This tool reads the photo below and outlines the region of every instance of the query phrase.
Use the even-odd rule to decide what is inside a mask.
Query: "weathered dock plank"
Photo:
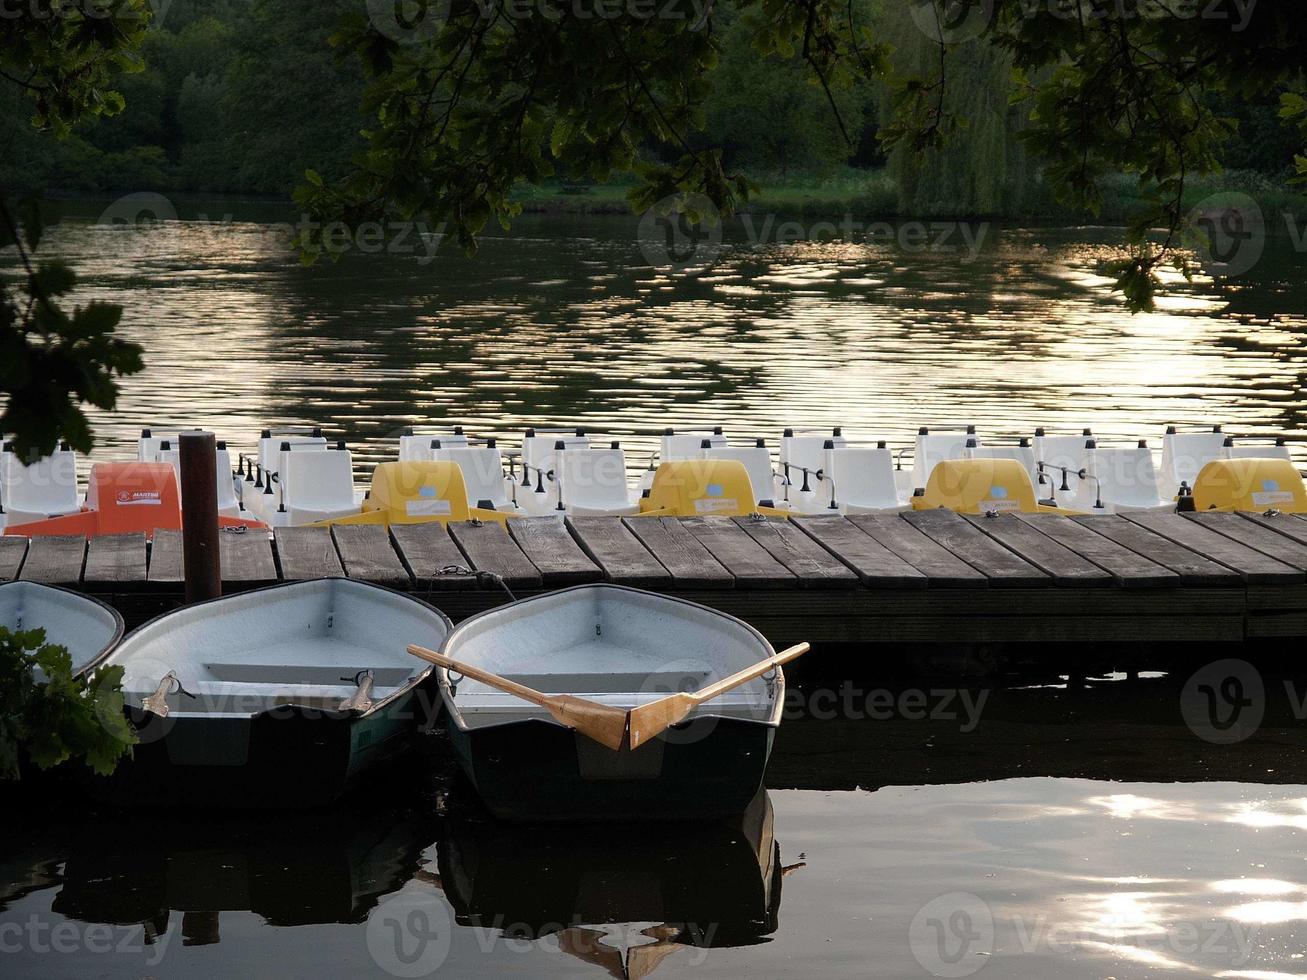
[[[291,581],[344,575],[344,571],[329,529],[321,527],[282,527],[275,529],[274,534],[281,575],[284,580]]]
[[[800,588],[851,589],[858,587],[860,577],[813,538],[785,518],[735,518],[734,523],[760,545],[778,562],[794,575]]]
[[[890,550],[846,518],[818,516],[793,519],[792,523],[815,540],[856,574],[861,582],[870,588],[909,589],[924,589],[927,585],[926,575]]]
[[[732,521],[718,518],[682,518],[682,524],[734,578],[737,589],[783,589],[798,586],[798,578]]]
[[[498,575],[510,589],[529,589],[542,587],[543,579],[538,569],[522,551],[500,524],[491,522],[450,522],[448,529],[473,569]]]
[[[403,564],[416,581],[419,590],[462,591],[477,588],[477,583],[471,565],[450,534],[445,524],[434,522],[403,525],[394,523],[390,528],[390,534]]]
[[[1307,522],[1294,515],[1277,512],[1269,515],[1258,513],[1239,513],[1239,517],[1265,528],[1269,529],[1287,538],[1300,544],[1307,544]]]
[[[931,588],[953,588],[987,586],[988,580],[986,576],[918,530],[898,515],[860,515],[848,517],[849,521],[885,548],[922,573]]]
[[[144,532],[96,536],[89,539],[83,572],[83,584],[89,588],[104,586],[116,588],[140,588],[147,582],[147,564],[146,541]]]
[[[1307,577],[1302,570],[1284,564],[1213,531],[1178,513],[1153,511],[1128,513],[1121,515],[1131,522],[1147,528],[1177,543],[1196,551],[1237,572],[1248,584],[1295,584],[1307,581]]]
[[[220,570],[224,586],[250,587],[275,583],[278,579],[277,568],[270,537],[263,531],[236,532],[224,529],[219,535]],[[154,534],[149,551],[148,582],[162,584],[178,584],[184,580],[182,531],[157,529]]]
[[[974,516],[965,518],[976,527],[1025,561],[1051,576],[1056,585],[1071,587],[1110,587],[1113,583],[1113,577],[1098,565],[1010,514],[999,513],[992,516]]]
[[[1018,518],[1048,537],[1108,572],[1119,587],[1131,589],[1172,588],[1179,586],[1180,578],[1177,573],[1100,534],[1064,516],[1053,514],[1018,514]]]
[[[675,518],[623,518],[628,528],[671,575],[673,588],[689,590],[733,587],[735,579],[692,534]]]
[[[1077,516],[1071,520],[1157,564],[1169,569],[1178,575],[1183,586],[1196,587],[1227,588],[1243,586],[1243,578],[1237,573],[1138,524],[1133,523],[1117,515]]]
[[[644,546],[624,522],[605,517],[568,517],[566,524],[582,549],[599,567],[608,581],[617,584],[656,590],[670,588],[673,576]]]
[[[996,542],[957,513],[942,509],[906,512],[903,519],[987,577],[992,587],[1034,587],[1052,585],[1051,576]]]
[[[21,580],[76,587],[80,585],[87,541],[82,535],[69,536],[38,536],[30,540],[26,558],[20,573]]]
[[[1246,519],[1245,515],[1231,512],[1212,512],[1208,513],[1190,513],[1185,516],[1204,527],[1287,565],[1300,569],[1307,569],[1307,543],[1299,542],[1266,525]]]
[[[538,570],[546,587],[553,588],[602,580],[603,574],[598,565],[587,556],[568,530],[562,517],[546,516],[513,519],[509,521],[509,534]]]
[[[0,582],[17,580],[28,549],[28,539],[17,535],[0,536]]]
[[[349,577],[401,589],[408,588],[414,583],[392,546],[388,529],[381,525],[337,525],[330,529],[343,569]]]

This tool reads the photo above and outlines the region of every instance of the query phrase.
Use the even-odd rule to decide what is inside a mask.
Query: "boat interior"
[[[30,582],[0,583],[0,627],[15,631],[41,629],[45,631],[46,642],[68,648],[74,672],[81,670],[121,637],[124,623],[112,610],[88,598],[57,588]]]
[[[107,661],[125,667],[123,687],[128,704],[138,705],[162,689],[170,714],[247,717],[287,704],[337,710],[360,691],[360,681],[371,673],[370,701],[381,701],[418,680],[427,668],[405,651],[409,641],[440,647],[449,629],[442,614],[383,589],[343,579],[324,579],[245,593],[222,600],[185,607],[145,625],[116,650]]]

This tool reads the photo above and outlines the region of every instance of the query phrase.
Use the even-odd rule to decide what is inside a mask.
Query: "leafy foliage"
[[[71,658],[66,648],[46,643],[44,630],[12,632],[0,626],[0,779],[18,779],[20,759],[24,754],[37,768],[49,769],[72,760],[81,760],[97,773],[107,776],[130,750],[135,738],[125,714],[121,685],[123,667],[104,667],[87,678],[74,678]]]

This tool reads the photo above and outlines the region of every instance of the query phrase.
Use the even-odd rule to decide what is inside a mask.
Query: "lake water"
[[[85,286],[79,295],[125,305],[123,334],[146,345],[147,373],[124,381],[119,415],[97,420],[103,455],[132,454],[140,426],[208,425],[245,451],[268,422],[315,424],[354,447],[361,469],[393,455],[395,435],[404,424],[462,424],[474,433],[515,438],[529,425],[579,425],[620,436],[629,450],[651,450],[664,427],[722,426],[735,438],[765,436],[774,447],[782,429],[844,426],[847,436],[909,445],[919,426],[977,426],[982,438],[996,440],[1031,434],[1036,426],[1076,433],[1088,425],[1105,441],[1160,437],[1167,423],[1263,435],[1299,430],[1304,410],[1302,348],[1307,332],[1307,259],[1289,234],[1271,235],[1256,266],[1229,283],[1174,280],[1153,314],[1130,316],[1096,267],[1121,238],[1118,228],[1030,229],[983,224],[854,229],[855,240],[776,244],[800,230],[830,235],[830,229],[762,217],[729,225],[715,265],[681,271],[653,267],[632,218],[523,216],[508,235],[487,236],[476,259],[466,259],[454,243],[406,238],[397,254],[364,254],[365,242],[339,260],[304,269],[295,259],[273,208],[218,203],[177,206],[181,220],[128,225],[97,222],[101,206],[72,205],[43,248],[72,260]],[[120,203],[106,212],[113,220],[140,209]]]
[[[851,656],[837,669],[799,662],[793,676],[807,706],[782,725],[764,796],[734,827],[547,830],[499,825],[482,814],[440,734],[425,737],[420,758],[327,813],[238,815],[112,812],[62,798],[10,800],[0,874],[0,962],[5,976],[168,976],[877,977],[1131,978],[1184,976],[1279,980],[1307,978],[1306,778],[1299,673],[1249,740],[1220,746],[1188,728],[1182,708],[1193,666],[1229,652],[1193,650],[1148,675],[1111,674],[1082,686],[1042,671],[989,676],[957,691],[959,672],[886,674],[889,651]],[[124,382],[119,416],[97,419],[102,456],[131,455],[140,426],[208,425],[244,449],[268,421],[317,424],[350,441],[363,465],[393,455],[393,434],[405,424],[460,423],[478,434],[511,436],[531,424],[587,425],[648,449],[664,426],[724,426],[731,435],[777,437],[783,427],[844,426],[851,435],[906,444],[919,425],[975,425],[990,438],[1088,426],[1107,439],[1159,437],[1166,422],[1264,434],[1298,429],[1304,404],[1300,349],[1307,330],[1307,279],[1291,242],[1278,240],[1238,284],[1176,283],[1156,313],[1130,317],[1095,270],[1117,231],[987,228],[979,250],[834,243],[730,247],[701,275],[672,275],[651,268],[630,221],[612,218],[526,218],[469,261],[445,244],[430,263],[420,255],[348,255],[338,264],[302,269],[254,208],[215,223],[229,206],[183,209],[182,221],[132,227],[93,224],[99,209],[71,207],[46,247],[72,260],[85,282],[78,299],[109,298],[127,306],[123,332],[147,346],[148,373]],[[846,678],[865,691],[893,687],[889,716],[815,706]],[[902,694],[921,690],[925,718]]]

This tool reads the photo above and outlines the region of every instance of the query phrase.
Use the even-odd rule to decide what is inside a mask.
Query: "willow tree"
[[[470,250],[488,220],[507,224],[518,211],[511,194],[516,183],[563,175],[602,181],[621,171],[638,175],[630,201],[636,209],[684,209],[691,218],[732,214],[752,191],[748,175],[727,170],[704,125],[710,75],[723,43],[712,0],[370,0],[334,38],[341,50],[359,57],[369,80],[364,105],[375,121],[348,177],[330,183],[311,173],[298,198],[325,222],[390,218],[447,221]],[[1118,283],[1133,309],[1149,307],[1164,263],[1186,271],[1184,190],[1194,176],[1218,169],[1216,150],[1231,128],[1209,108],[1205,93],[1286,91],[1286,113],[1302,119],[1307,109],[1295,96],[1307,58],[1307,23],[1294,0],[1185,0],[1168,5],[1158,0],[905,0],[913,19],[933,42],[936,57],[910,71],[891,73],[888,41],[874,30],[871,6],[854,0],[734,0],[758,57],[799,58],[838,121],[838,92],[871,79],[892,78],[895,114],[882,131],[886,144],[917,154],[937,149],[957,133],[968,99],[951,95],[966,80],[952,52],[969,43],[993,47],[1010,59],[1010,84],[1028,102],[1031,120],[1021,137],[1042,161],[1045,178],[1063,203],[1093,212],[1101,206],[1100,177],[1121,172],[1137,175],[1150,201],[1128,232],[1129,257],[1117,266]],[[311,237],[303,243],[310,255],[325,245]],[[979,137],[996,153],[997,132]],[[976,200],[991,200],[993,189],[976,188]]]

